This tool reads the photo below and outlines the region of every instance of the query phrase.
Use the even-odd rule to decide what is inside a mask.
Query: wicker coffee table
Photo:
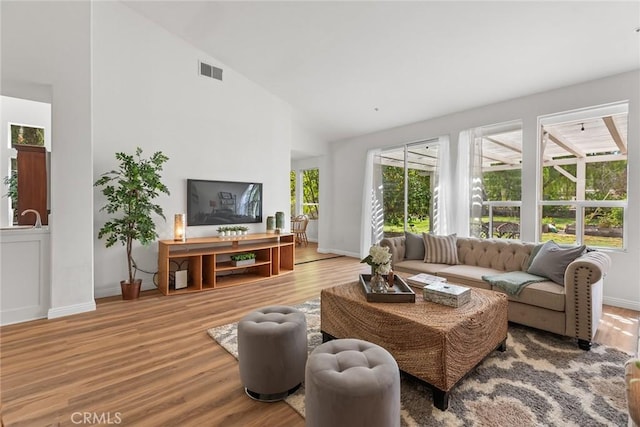
[[[359,338],[382,346],[393,355],[402,371],[425,382],[433,389],[435,406],[442,410],[447,410],[450,389],[490,353],[497,349],[504,350],[507,336],[507,298],[504,294],[486,290],[471,288],[471,301],[457,308],[424,301],[420,292],[416,292],[416,303],[379,303],[367,302],[360,284],[356,281],[321,290],[321,329],[324,341],[334,338]]]

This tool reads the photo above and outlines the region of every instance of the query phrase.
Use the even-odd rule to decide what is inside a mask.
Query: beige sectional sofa
[[[530,284],[525,287],[516,295],[509,295],[508,316],[509,321],[533,327],[566,336],[577,338],[580,348],[589,350],[602,313],[603,279],[610,267],[611,259],[605,252],[591,251],[583,254],[569,264],[564,275],[564,286],[549,280]],[[535,244],[513,240],[466,238],[459,237],[454,240],[457,251],[457,263],[452,265],[426,262],[415,254],[416,236],[407,232],[408,236],[388,237],[382,240],[379,245],[389,247],[392,255],[392,264],[394,271],[413,274],[426,273],[444,277],[451,283],[505,292],[483,280],[482,276],[500,274],[506,272],[527,270]],[[406,247],[406,237],[410,239],[411,248]],[[409,252],[411,260],[405,257]]]

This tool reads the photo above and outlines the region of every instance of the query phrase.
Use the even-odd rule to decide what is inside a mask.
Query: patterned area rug
[[[579,349],[573,340],[522,326],[510,324],[506,352],[493,352],[450,392],[449,410],[441,411],[434,407],[431,390],[417,381],[403,376],[401,385],[402,425],[406,427],[419,426],[519,426],[627,426],[627,420],[624,387],[624,363],[631,355],[602,345],[594,345],[589,353]],[[307,315],[309,352],[322,342],[320,331],[319,298],[295,306]],[[237,323],[209,329],[209,335],[237,358]],[[285,400],[304,417],[304,386]]]

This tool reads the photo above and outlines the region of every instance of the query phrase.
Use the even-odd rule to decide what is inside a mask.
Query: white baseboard
[[[89,302],[67,306],[51,308],[48,311],[47,319],[51,319],[82,313],[96,310],[96,305],[94,300]]]
[[[623,299],[619,298],[609,297],[604,296],[603,299],[603,304],[628,309],[638,311],[640,311],[640,302]]]
[[[12,310],[5,310],[0,313],[0,326],[26,322],[34,320],[46,318],[46,310],[44,310],[40,307],[29,307],[25,308],[21,308]]]
[[[320,247],[316,250],[320,253],[331,253],[339,255],[349,256],[350,257],[359,258],[359,254],[340,250],[332,249],[320,248]]]

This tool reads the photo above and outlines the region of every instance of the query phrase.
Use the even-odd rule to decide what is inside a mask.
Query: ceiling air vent
[[[200,75],[216,79],[222,81],[222,74],[223,70],[219,68],[213,66],[200,61]]]

